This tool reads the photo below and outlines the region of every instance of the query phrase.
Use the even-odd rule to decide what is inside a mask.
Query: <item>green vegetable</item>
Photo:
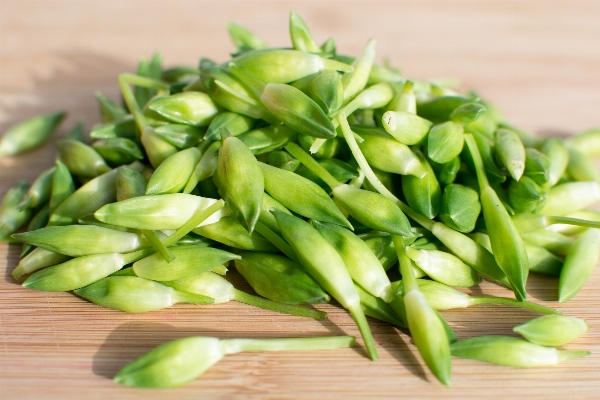
[[[157,388],[165,388],[181,386],[193,380],[203,373],[225,355],[246,351],[314,350],[339,348],[353,346],[355,341],[353,336],[332,336],[331,337],[309,338],[257,339],[232,339],[220,340],[216,338],[204,337],[192,337],[176,340],[162,345],[135,360],[120,370],[114,378],[116,383],[134,387]]]
[[[18,154],[32,150],[43,145],[49,139],[65,116],[65,112],[57,112],[49,114],[34,117],[9,128],[0,139],[0,158]]]
[[[560,315],[546,315],[548,316],[539,317],[529,321],[514,328],[513,331],[520,334],[530,342],[544,346],[562,346],[574,340],[588,331],[589,327],[585,321],[577,318]]]
[[[451,345],[452,355],[459,357],[484,361],[496,364],[521,368],[529,368],[554,365],[566,360],[582,357],[589,355],[590,351],[559,350],[534,344],[517,338],[502,336],[482,336],[456,342]]]

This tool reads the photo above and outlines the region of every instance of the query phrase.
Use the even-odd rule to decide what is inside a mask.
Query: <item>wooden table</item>
[[[88,128],[99,120],[94,94],[97,89],[115,100],[118,96],[117,73],[134,70],[137,59],[160,49],[167,65],[196,63],[201,55],[224,61],[231,50],[224,24],[231,19],[252,29],[273,45],[289,45],[287,22],[289,10],[294,9],[304,17],[319,42],[334,35],[341,53],[358,54],[368,37],[378,38],[378,62],[387,58],[412,78],[456,77],[499,106],[516,126],[547,135],[571,134],[600,124],[600,2],[596,1],[303,1],[45,1],[1,0],[0,5],[0,130],[39,113],[65,109],[70,115],[60,130],[59,137],[82,118]],[[229,337],[272,337],[359,334],[347,313],[335,305],[317,306],[330,314],[327,320],[319,321],[276,314],[235,303],[203,307],[182,304],[160,312],[136,315],[102,309],[67,293],[46,293],[23,289],[9,275],[16,265],[21,246],[0,243],[0,399],[27,398],[91,399],[96,398],[385,398],[468,397],[521,398],[599,398],[600,385],[600,269],[596,271],[579,295],[563,306],[556,303],[557,279],[532,276],[527,288],[531,299],[587,320],[592,331],[566,348],[592,350],[592,356],[553,367],[528,370],[512,369],[468,360],[454,359],[452,388],[444,388],[425,370],[407,333],[370,320],[381,358],[370,363],[362,347],[332,351],[240,354],[227,357],[191,384],[171,392],[136,390],[118,386],[109,379],[126,363],[162,342],[195,334]],[[533,313],[499,307],[481,307],[444,314],[460,339],[485,334],[511,334],[512,327],[533,317]],[[57,155],[52,142],[44,148],[18,157],[0,159],[0,195],[18,178],[34,179]],[[470,292],[510,296],[507,290],[485,283]],[[234,273],[231,278],[244,290],[250,290]]]

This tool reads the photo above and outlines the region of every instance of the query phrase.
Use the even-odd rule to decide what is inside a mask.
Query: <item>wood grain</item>
[[[422,78],[455,77],[500,107],[515,125],[544,135],[571,134],[600,124],[600,54],[597,49],[600,37],[600,2],[596,1],[210,1],[22,1],[0,1],[0,131],[27,117],[63,108],[70,116],[61,129],[59,137],[82,118],[88,128],[99,120],[93,94],[97,89],[115,100],[118,94],[117,73],[134,70],[137,59],[161,49],[167,65],[196,63],[201,55],[224,61],[232,49],[224,29],[226,21],[234,20],[257,32],[272,45],[288,46],[287,21],[289,10],[297,10],[306,20],[318,41],[335,36],[340,52],[357,55],[368,38],[377,37],[378,61],[388,58],[408,75]],[[234,303],[201,307],[182,304],[160,312],[133,315],[102,309],[67,293],[46,293],[23,289],[9,275],[17,263],[20,246],[0,244],[0,391],[1,399],[48,398],[228,398],[465,398],[597,398],[600,385],[600,269],[596,271],[582,291],[566,305],[556,305],[556,279],[534,276],[527,285],[530,298],[587,320],[592,331],[566,348],[592,350],[592,356],[550,368],[519,370],[455,358],[451,388],[442,387],[426,372],[408,335],[377,321],[370,321],[382,359],[370,363],[362,347],[331,351],[240,354],[227,357],[190,385],[170,392],[134,390],[117,386],[110,379],[118,369],[137,356],[167,340],[198,334],[225,337],[285,337],[359,333],[347,313],[335,305],[317,306],[330,314],[327,320],[319,321],[277,314]],[[490,306],[444,313],[460,339],[485,334],[510,334],[513,326],[535,316],[530,312]],[[18,157],[0,159],[0,195],[18,178],[33,180],[57,156],[53,142],[44,148]],[[485,282],[472,292],[508,296],[507,290]],[[250,290],[234,272],[231,279],[243,290]]]

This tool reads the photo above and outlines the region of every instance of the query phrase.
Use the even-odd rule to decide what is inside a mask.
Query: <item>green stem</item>
[[[313,142],[309,150],[311,152],[310,153],[314,154],[317,153],[324,144],[326,140],[327,139],[320,138],[316,138]],[[336,124],[335,119],[334,122],[334,127]]]
[[[332,190],[342,185],[343,184],[338,181],[322,166],[299,146],[295,143],[292,142],[284,147],[291,155],[297,159],[312,172],[325,182]]]
[[[163,240],[163,244],[167,247],[171,246],[174,244],[194,229],[210,216],[223,208],[225,204],[224,200],[221,199],[216,202],[210,206],[203,210],[197,213],[174,233],[168,237]]]
[[[393,195],[379,180],[371,168],[361,151],[353,135],[345,115],[342,113],[338,118],[343,135],[353,155],[359,166],[365,175],[366,179],[373,185],[378,192],[392,201],[407,215],[425,228],[429,230],[433,229],[433,225],[435,222],[420,214],[413,210],[406,204]]]
[[[136,86],[154,89],[165,92],[169,92],[169,85],[166,84],[158,80],[133,74],[128,73],[124,73],[120,75],[123,76],[125,80],[128,84],[136,85]]]
[[[157,251],[162,255],[165,260],[169,263],[175,259],[175,257],[172,253],[160,240],[157,236],[155,232],[151,230],[142,230],[143,235],[145,236],[155,249]]]
[[[600,229],[600,222],[568,217],[554,216],[546,216],[545,218],[547,222],[546,226],[554,224],[563,224],[579,226],[591,228],[595,228]]]
[[[327,314],[321,311],[309,308],[293,305],[281,303],[256,296],[251,295],[237,289],[233,289],[234,293],[233,299],[239,302],[253,306],[277,312],[318,319],[326,318]]]
[[[509,298],[490,296],[470,296],[468,302],[469,306],[473,305],[488,304],[502,305],[513,306],[522,308],[526,309],[546,315],[555,314],[563,314],[560,311],[555,309],[527,301],[520,302],[515,299]]]
[[[221,199],[209,207],[197,213],[173,234],[162,241],[163,246],[168,247],[173,245],[215,212],[224,207],[224,201]],[[148,248],[129,253],[122,254],[127,265],[137,261],[155,253],[157,251],[153,248]]]
[[[298,259],[296,254],[289,244],[276,233],[269,228],[265,225],[258,221],[254,229],[268,240],[287,256],[298,263]]]
[[[360,305],[360,302],[357,302],[356,304],[348,308],[348,310],[352,316],[362,336],[370,358],[373,362],[379,358],[377,348],[365,315]]]
[[[489,182],[486,175],[484,166],[482,158],[476,143],[472,135],[470,134],[465,134],[464,138],[466,142],[472,157],[475,167],[480,190],[481,191],[489,186]]]
[[[153,248],[146,248],[148,249],[144,249],[129,253],[123,254],[122,255],[122,256],[125,261],[125,265],[133,263],[153,254],[157,251]]]
[[[118,79],[124,100],[127,105],[133,116],[139,131],[142,133],[147,129],[152,129],[150,126],[141,109],[130,86],[128,78],[131,74],[121,74]]]
[[[400,271],[402,275],[402,280],[404,287],[404,293],[405,295],[412,290],[416,290],[419,291],[418,283],[413,271],[412,266],[410,260],[407,255],[404,243],[402,237],[397,235],[392,235],[392,239],[398,255],[400,267]]]
[[[558,351],[558,355],[559,361],[565,361],[567,360],[574,359],[582,357],[588,356],[592,353],[589,351],[567,350],[556,350]]]
[[[221,350],[226,354],[232,354],[245,351],[291,351],[302,350],[306,351],[332,349],[349,347],[356,344],[354,336],[327,336],[325,337],[295,338],[252,339],[225,339],[220,341]]]

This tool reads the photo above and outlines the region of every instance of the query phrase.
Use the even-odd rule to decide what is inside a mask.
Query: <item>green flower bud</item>
[[[137,229],[152,230],[177,229],[187,222],[193,215],[217,202],[217,200],[187,194],[178,193],[160,195],[136,197],[103,206],[94,215],[99,221],[119,226]],[[200,226],[215,223],[222,217],[222,210],[208,217]]]
[[[290,34],[292,43],[295,50],[311,53],[320,53],[321,50],[312,37],[307,26],[300,16],[292,10],[290,16]]]
[[[536,318],[513,328],[513,331],[521,335],[531,342],[540,345],[553,347],[562,346],[576,339],[587,332],[589,328],[587,324],[584,320],[572,317],[560,315],[548,315]]]
[[[222,217],[218,222],[205,224],[193,230],[194,233],[235,248],[245,250],[265,252],[278,252],[277,248],[255,230],[250,234],[247,230],[237,219],[230,217]]]
[[[402,176],[402,190],[407,202],[412,209],[428,218],[433,219],[439,212],[442,198],[440,186],[431,167],[421,152],[416,153],[420,164],[426,173],[420,178],[415,176],[407,175]]]
[[[149,109],[156,112],[165,118],[176,123],[180,123],[197,127],[208,126],[210,122],[218,113],[218,109],[210,97],[206,93],[196,92],[185,92],[165,97],[159,97],[152,100],[148,106]]]
[[[171,306],[177,303],[206,304],[213,304],[213,299],[209,297],[175,290],[162,284],[134,276],[110,276],[75,291],[76,294],[96,304],[108,308],[133,313],[139,313],[160,310]]]
[[[122,166],[117,169],[116,183],[116,197],[117,201],[122,201],[130,198],[144,196],[146,191],[147,181],[141,173],[134,169],[128,166]]]
[[[502,336],[481,336],[456,342],[451,345],[452,355],[458,357],[478,360],[500,365],[522,368],[530,368],[554,365],[566,360],[586,356],[591,353],[587,351],[581,351],[559,350],[534,344],[517,338]]]
[[[268,351],[329,349],[352,346],[355,342],[354,337],[348,336],[333,337],[266,339],[229,339],[220,341],[216,338],[202,337],[193,337],[180,339],[164,344],[135,360],[119,371],[113,380],[118,383],[134,387],[161,388],[167,388],[180,386],[191,381],[200,375],[227,354],[232,354],[244,351]]]
[[[45,144],[56,129],[65,116],[65,112],[58,112],[34,117],[11,127],[3,136],[0,140],[0,157],[15,155],[32,150]]]
[[[435,174],[438,181],[441,185],[446,185],[450,184],[454,182],[459,171],[461,167],[461,161],[460,157],[456,157],[450,161],[441,165],[435,163],[430,163],[430,165],[434,171]]]
[[[153,168],[158,168],[163,161],[173,154],[177,153],[178,149],[174,146],[165,140],[151,128],[143,130],[141,137],[141,141],[149,161]]]
[[[274,150],[279,149],[289,142],[295,139],[298,133],[292,129],[284,125],[280,125],[278,126],[268,126],[252,130],[238,136],[239,140],[255,155],[259,155],[268,153]]]
[[[209,182],[211,181],[206,179],[213,176],[218,166],[218,154],[222,144],[221,141],[216,141],[209,144],[205,151],[203,152],[200,160],[197,164],[182,193],[190,194],[200,182]],[[216,198],[220,197],[217,192],[216,194]],[[216,192],[216,186],[213,185]],[[213,196],[204,196],[208,198]]]
[[[67,139],[62,141],[58,145],[61,159],[69,169],[73,175],[79,176],[83,178],[93,178],[110,171],[110,169],[102,157],[94,148],[76,140],[71,140]]]
[[[404,236],[412,236],[410,223],[404,214],[396,204],[384,196],[374,192],[358,189],[348,185],[339,185],[333,189],[333,194],[336,201],[354,218],[364,225],[372,229]]]
[[[106,204],[116,200],[116,181],[117,169],[110,171],[91,180],[81,187],[67,198],[51,213],[49,225],[69,225],[74,223],[80,218],[88,214],[93,213]],[[137,169],[141,169],[142,164],[132,164],[131,167]],[[56,176],[59,169],[57,168]]]
[[[394,97],[391,101],[386,108],[386,111],[398,111],[407,113],[412,114],[416,114],[416,97],[415,93],[413,89],[414,85],[414,82],[406,80],[399,89],[397,89]],[[386,118],[384,113],[383,122],[385,127],[386,122]],[[394,135],[390,131],[390,134]],[[396,89],[398,86],[396,84]]]
[[[480,189],[480,199],[485,222],[488,232],[494,256],[498,265],[506,275],[518,300],[523,301],[526,297],[525,283],[528,273],[528,258],[523,242],[509,214],[502,204],[498,196],[487,180],[481,156],[473,136],[467,134],[465,139],[474,162]]]
[[[486,110],[485,106],[481,104],[477,103],[466,103],[459,106],[453,110],[449,117],[451,121],[462,124],[468,124],[473,122],[477,120],[485,114]]]
[[[216,172],[219,190],[232,213],[251,234],[259,217],[264,188],[264,180],[262,171],[255,157],[239,138],[228,137],[223,140],[218,157],[218,166]]]
[[[238,136],[250,130],[254,126],[255,120],[247,116],[231,112],[222,112],[215,117],[209,126],[203,140],[217,140],[221,139],[221,132],[225,129],[233,136]]]
[[[68,226],[57,226],[42,228],[35,231],[13,235],[14,238],[22,242],[31,244],[54,252],[76,257],[87,255],[109,253],[126,253],[149,247],[151,245],[138,234],[134,233],[118,231],[91,225],[70,225]]]
[[[464,141],[464,130],[461,124],[451,121],[449,121],[444,123],[432,126],[429,132],[427,150],[429,158],[435,162],[442,164],[450,161],[458,156],[462,152]]]
[[[405,175],[411,175],[420,178],[427,174],[427,170],[422,164],[417,156],[413,153],[409,147],[397,141],[384,131],[378,128],[358,128],[354,126],[351,128],[364,139],[363,143],[359,143],[360,148],[370,165],[383,171]]]
[[[168,281],[175,280],[200,273],[209,271],[231,260],[241,258],[238,255],[218,249],[202,246],[177,246],[170,249],[173,254],[175,259],[169,263],[159,254],[154,254],[134,263],[133,270],[138,277],[157,281]]]
[[[146,189],[146,195],[155,195],[181,192],[185,187],[196,166],[200,160],[202,154],[197,148],[193,147],[178,152],[164,160],[151,176]]]
[[[392,301],[394,296],[389,279],[385,273],[383,267],[376,256],[364,242],[347,229],[331,224],[326,224],[313,221],[313,226],[337,251],[341,257],[353,281],[357,283],[369,293],[388,302]]]
[[[311,219],[333,223],[352,228],[352,226],[347,220],[324,190],[314,183],[309,180],[291,172],[282,170],[260,162],[265,181],[265,190],[276,200],[291,211]]]
[[[483,134],[475,132],[471,132],[478,148],[483,161],[485,172],[491,184],[502,183],[506,180],[506,176],[502,172],[496,164],[495,158],[493,151],[492,143],[491,139]],[[473,172],[475,169],[472,157],[470,153],[465,147],[461,155],[462,158]]]
[[[493,296],[473,296],[463,293],[444,284],[429,280],[418,279],[419,289],[425,296],[429,304],[436,310],[447,310],[461,308],[465,308],[478,305],[499,305],[517,307],[529,310],[543,314],[560,314],[559,311],[545,306],[526,301],[520,302],[512,298],[499,297]]]
[[[569,159],[566,171],[571,178],[576,181],[593,181],[600,182],[600,175],[592,158],[577,150],[573,149],[569,149]]]
[[[103,123],[110,123],[122,119],[127,113],[124,109],[113,101],[105,97],[101,92],[97,91],[95,94],[96,99],[97,99]]]
[[[263,40],[253,33],[245,28],[239,25],[232,22],[227,23],[227,29],[231,39],[234,44],[237,48],[237,52],[242,52],[250,50],[258,50],[266,48],[267,44]]]
[[[567,255],[560,274],[558,289],[558,299],[561,304],[575,296],[587,281],[594,269],[600,258],[600,235],[596,229],[590,229],[579,237],[571,247]]]
[[[562,139],[555,138],[553,139],[546,139],[540,147],[540,151],[548,157],[551,162],[548,168],[548,182],[549,186],[554,186],[560,179],[563,175],[568,164],[569,156],[569,152]]]
[[[284,50],[274,49],[272,50],[265,50],[248,53],[234,59],[235,65],[258,80],[269,83],[288,83],[309,75],[319,72],[325,69],[331,69],[346,72],[352,71],[352,67],[344,63],[329,59],[323,58],[317,55],[295,50]]]
[[[468,187],[457,184],[450,184],[445,187],[441,202],[441,207],[439,215],[440,220],[448,226],[458,231],[467,233],[473,230],[476,222],[481,210],[481,205],[479,201],[479,197],[476,191]]]
[[[495,152],[499,160],[508,171],[513,178],[518,182],[521,177],[525,168],[525,160],[526,156],[524,146],[519,137],[514,131],[507,129],[498,129],[495,134],[495,141],[494,146]]]
[[[198,145],[203,138],[204,132],[200,129],[189,125],[179,124],[166,124],[155,128],[154,132],[167,142],[179,149],[186,149]]]
[[[548,184],[550,177],[551,159],[543,153],[533,148],[526,148],[526,158],[524,175],[529,177],[536,183],[541,186]]]
[[[23,202],[30,187],[29,182],[22,180],[14,184],[6,193],[0,205],[0,242],[11,233],[25,225],[32,215],[32,210],[28,208],[19,210],[18,205]]]
[[[544,229],[536,229],[528,232],[521,232],[521,237],[527,242],[544,248],[554,254],[561,256],[566,255],[574,242],[574,239],[563,235],[559,233]]]
[[[512,207],[517,211],[523,213],[536,213],[544,207],[547,199],[547,192],[532,179],[529,176],[525,175],[519,181],[511,180],[508,189],[508,199]]]
[[[376,39],[369,39],[361,55],[352,62],[352,71],[347,71],[342,78],[342,80],[344,87],[344,103],[348,103],[359,93],[366,87],[373,66],[375,55],[375,51]]]
[[[181,386],[193,380],[221,359],[224,355],[220,348],[219,339],[206,337],[190,337],[169,342],[158,347],[135,360],[120,370],[114,378],[115,382],[128,386],[137,387],[168,388]]]
[[[280,227],[283,238],[287,241],[296,253],[300,263],[316,281],[344,307],[350,311],[362,334],[370,356],[373,360],[378,358],[377,351],[366,319],[360,305],[360,299],[354,287],[352,280],[343,260],[334,247],[330,244],[307,222],[279,211],[273,210],[274,214]]]
[[[409,247],[406,251],[408,257],[414,261],[428,276],[437,281],[451,286],[466,287],[470,287],[480,283],[481,279],[475,271],[461,261],[458,257],[446,252],[435,250],[419,250]]]
[[[333,118],[340,113],[344,113],[348,116],[360,109],[375,109],[384,107],[393,99],[393,91],[391,87],[388,83],[383,82],[371,86],[363,90],[356,95],[357,96],[333,116]]]
[[[312,304],[329,302],[330,298],[321,288],[310,275],[306,273],[299,264],[283,256],[265,253],[243,252],[240,259],[235,260],[236,269],[248,282],[255,291],[262,296],[275,301],[293,304],[305,303]]]
[[[178,290],[210,297],[214,299],[215,304],[225,303],[234,300],[242,303],[261,308],[274,311],[294,315],[315,318],[324,318],[326,313],[313,309],[290,304],[284,304],[249,294],[234,288],[232,284],[224,278],[212,272],[206,272],[173,281],[161,282]]]
[[[336,136],[334,125],[320,107],[309,97],[299,90],[291,86],[278,83],[270,83],[265,86],[259,100],[272,114],[286,125],[295,130],[302,133],[319,138],[330,138]]]
[[[145,157],[138,145],[132,140],[125,138],[112,138],[108,139],[104,139],[96,141],[92,144],[93,148],[111,165],[118,166],[131,163],[137,160],[141,160]]]
[[[325,70],[312,79],[308,87],[308,94],[322,109],[325,113],[329,114],[336,111],[341,107],[343,100],[343,95],[344,91],[341,74],[333,70]]]
[[[18,209],[29,208],[36,208],[39,206],[48,202],[52,192],[52,184],[55,167],[53,167],[41,173],[31,186],[22,201],[17,206]]]
[[[93,139],[107,139],[121,137],[131,139],[136,139],[136,123],[132,115],[127,115],[114,121],[101,124],[93,127],[90,132],[90,137]]]
[[[600,185],[596,182],[591,181],[589,182],[567,182],[553,187],[548,191],[546,204],[538,213],[544,215],[565,215],[586,208],[600,200]]]
[[[282,169],[287,171],[294,172],[297,170],[300,165],[300,162],[288,153],[284,151],[274,151],[269,154],[268,164],[274,167]]]
[[[463,262],[476,271],[499,282],[506,281],[506,276],[496,262],[492,253],[483,246],[465,235],[452,229],[442,223],[436,222],[433,226],[431,231],[435,236],[439,240],[455,255],[460,258]]]
[[[19,261],[18,266],[13,270],[12,275],[15,280],[19,280],[24,275],[55,265],[60,264],[70,259],[70,257],[62,254],[57,253],[41,248],[37,248]]]
[[[452,112],[462,105],[472,103],[472,100],[467,98],[456,96],[441,96],[424,103],[420,103],[417,110],[419,116],[420,116],[435,123],[441,123],[450,120]]]
[[[26,232],[31,232],[46,227],[48,223],[49,219],[49,207],[50,206],[46,205],[39,210],[33,217],[27,227]],[[21,254],[21,258],[28,254],[34,247],[33,245],[29,244],[24,244]]]
[[[119,270],[128,263],[128,258],[123,255],[115,253],[90,255],[72,259],[60,264],[48,267],[31,275],[23,284],[23,286],[32,289],[46,291],[68,291],[77,289],[91,284]]]
[[[590,157],[598,157],[600,154],[600,129],[591,129],[574,136],[570,137],[566,141],[567,147],[577,150],[582,153]]]

